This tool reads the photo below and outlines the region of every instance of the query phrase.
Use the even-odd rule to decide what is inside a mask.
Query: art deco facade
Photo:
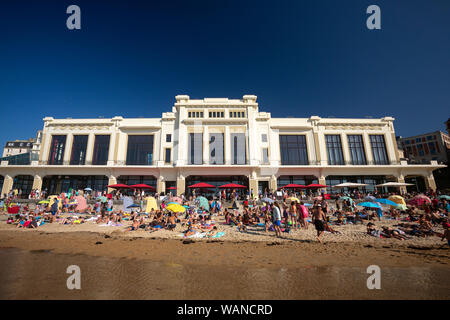
[[[378,119],[341,119],[312,116],[308,118],[272,118],[270,113],[259,111],[256,95],[245,95],[242,99],[210,98],[195,100],[185,95],[178,95],[171,112],[164,112],[161,118],[124,118],[119,116],[109,119],[63,119],[45,118],[38,158],[25,165],[12,165],[3,160],[0,168],[3,195],[13,188],[21,188],[25,194],[32,189],[46,189],[53,193],[88,187],[98,190],[104,189],[106,185],[120,182],[129,184],[144,183],[155,186],[159,192],[164,192],[170,187],[176,187],[177,194],[187,192],[187,186],[200,181],[218,185],[232,181],[247,185],[255,194],[264,189],[272,190],[289,183],[309,184],[319,183],[331,186],[346,181],[369,183],[368,190],[375,184],[387,181],[403,182],[407,176],[422,176],[428,188],[436,189],[432,171],[443,166],[432,160],[429,164],[413,165],[399,159],[393,123],[394,119],[390,117]]]

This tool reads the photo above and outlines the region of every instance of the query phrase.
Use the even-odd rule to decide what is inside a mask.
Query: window
[[[224,118],[224,112],[222,111],[210,111],[209,114],[209,118]]]
[[[106,165],[108,160],[109,147],[110,141],[110,136],[108,135],[96,135],[95,138],[93,155],[92,162],[93,165]]]
[[[197,165],[202,164],[203,160],[203,134],[201,133],[190,133],[189,135],[188,148],[188,163],[190,164]]]
[[[53,135],[52,138],[50,149],[49,160],[48,164],[51,165],[60,165],[63,163],[64,151],[65,151],[66,135]]]
[[[433,140],[433,136],[427,136],[426,139],[430,141],[431,140]]]
[[[128,138],[127,156],[126,165],[153,165],[153,149],[154,135],[129,135]]]
[[[267,142],[267,134],[262,134],[261,139],[262,137],[262,142]]]
[[[170,163],[171,161],[171,150],[170,148],[166,148],[165,151],[165,163]]]
[[[245,133],[232,133],[234,134],[230,134],[231,144],[231,152],[232,164],[239,165],[246,164],[246,140]]]
[[[262,151],[262,163],[265,164],[269,164],[268,149],[269,148],[263,148]]]
[[[230,111],[229,115],[231,119],[232,118],[244,118],[245,116],[245,112],[243,111]]]
[[[204,113],[201,111],[192,111],[188,112],[188,118],[203,118]]]
[[[417,147],[419,156],[423,156],[425,155],[424,153],[424,149],[422,144],[418,144]]]
[[[343,165],[344,163],[342,148],[340,135],[325,135],[327,151],[328,160],[328,164],[331,165]]]
[[[73,140],[71,156],[70,163],[70,165],[83,165],[85,164],[86,156],[87,145],[88,139],[88,135],[75,135]]]
[[[224,134],[222,133],[212,133],[210,134],[209,145],[209,154],[210,152],[209,158],[210,164],[224,164]]]
[[[308,165],[308,159],[306,139],[306,135],[280,135],[280,147],[281,161],[282,165]]]
[[[166,134],[166,142],[171,142],[171,134]]]
[[[363,142],[363,137],[360,135],[348,135],[347,138],[348,138],[348,142],[351,160],[353,165],[363,165],[367,164]]]
[[[379,165],[384,165],[389,164],[389,160],[387,154],[385,144],[385,140],[383,135],[370,135],[370,140],[373,156],[374,164]]]

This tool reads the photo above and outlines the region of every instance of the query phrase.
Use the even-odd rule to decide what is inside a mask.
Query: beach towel
[[[212,236],[212,238],[219,238],[225,235],[225,232],[218,232],[218,233]]]

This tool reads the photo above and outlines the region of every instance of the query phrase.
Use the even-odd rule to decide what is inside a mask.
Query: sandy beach
[[[223,225],[221,219],[216,218],[219,231],[225,232],[225,236],[217,240],[205,239],[186,239],[179,236],[182,230],[179,225],[175,231],[160,230],[152,233],[143,231],[125,232],[126,225],[119,227],[103,227],[92,222],[76,225],[47,224],[36,230],[18,228],[0,222],[0,250],[2,257],[0,265],[0,279],[5,284],[0,291],[0,298],[13,299],[365,299],[450,299],[450,251],[445,242],[436,237],[417,238],[404,241],[371,237],[365,233],[365,225],[348,225],[335,227],[341,234],[324,234],[324,245],[315,241],[315,229],[294,231],[278,240],[271,231],[267,235],[261,227],[250,227],[248,232],[239,232],[236,227]],[[83,289],[75,293],[65,287],[66,269],[69,264],[77,264],[84,270],[89,270]],[[381,290],[368,290],[366,286],[367,273],[366,268],[370,265],[378,265],[383,271],[384,280]],[[394,225],[397,221],[384,221],[376,225]]]

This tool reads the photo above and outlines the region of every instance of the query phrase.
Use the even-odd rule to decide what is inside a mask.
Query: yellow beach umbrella
[[[296,202],[300,203],[300,200],[297,198],[295,197],[291,197],[287,199],[292,202],[293,201],[298,201]]]
[[[404,199],[404,198],[398,195],[392,195],[388,197],[388,199],[398,204],[405,205],[406,207],[406,203]]]
[[[153,197],[147,197],[146,200],[147,201],[145,211],[146,213],[150,213],[152,209],[157,210],[158,208],[157,202],[155,198]]]
[[[186,208],[178,204],[174,203],[173,204],[169,204],[166,208],[166,209],[171,211],[174,212],[178,213],[178,212],[182,213],[185,212]]]

